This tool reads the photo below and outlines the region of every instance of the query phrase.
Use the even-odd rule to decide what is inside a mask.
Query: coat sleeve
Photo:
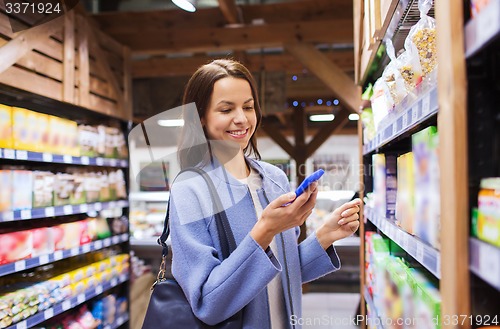
[[[261,292],[267,285],[281,270],[281,266],[275,257],[266,253],[249,234],[245,237],[227,259],[220,261],[217,255],[218,237],[210,233],[208,226],[213,219],[206,207],[210,207],[211,203],[201,199],[200,195],[204,197],[211,195],[202,178],[195,184],[186,180],[173,184],[170,203],[170,219],[172,250],[173,251],[172,274],[182,288],[190,304],[195,315],[206,324],[214,325],[230,317],[240,310]]]

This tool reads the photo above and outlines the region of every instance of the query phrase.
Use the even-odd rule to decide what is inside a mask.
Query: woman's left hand
[[[316,233],[318,240],[324,249],[328,248],[333,242],[349,236],[358,230],[359,226],[359,215],[361,200],[357,198],[340,206],[328,216],[326,220]]]

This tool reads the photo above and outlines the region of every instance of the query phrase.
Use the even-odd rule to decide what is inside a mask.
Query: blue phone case
[[[295,191],[296,197],[298,197],[315,181],[319,180],[322,175],[324,174],[324,170],[323,169],[319,169],[309,176],[304,179],[304,180]]]

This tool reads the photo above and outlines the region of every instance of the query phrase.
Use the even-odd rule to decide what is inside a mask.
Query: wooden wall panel
[[[14,66],[12,66],[0,74],[0,82],[7,85],[51,98],[57,100],[62,101],[62,83],[56,81],[36,74]]]

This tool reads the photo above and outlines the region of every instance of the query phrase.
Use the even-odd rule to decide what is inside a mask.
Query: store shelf
[[[5,222],[17,220],[25,220],[58,216],[70,215],[87,213],[93,211],[100,211],[105,209],[124,208],[128,207],[128,201],[124,200],[117,200],[119,201],[99,202],[87,204],[58,206],[41,208],[35,208],[31,209],[0,212],[0,222]]]
[[[30,328],[55,316],[79,305],[122,283],[127,281],[129,279],[128,275],[121,275],[117,278],[114,278],[110,281],[98,285],[94,288],[89,289],[75,297],[73,297],[46,310],[37,313],[30,317],[7,328],[8,329],[25,329]]]
[[[110,246],[119,244],[128,241],[129,237],[128,232],[120,235],[110,237],[105,239],[99,240],[77,247],[71,249],[54,251],[54,253],[35,257],[18,261],[0,266],[0,277],[27,269],[68,258],[105,248]]]
[[[440,263],[440,254],[439,250],[435,249],[399,228],[389,220],[378,214],[371,208],[365,206],[365,216],[381,231],[389,238],[396,243],[411,256],[416,260],[435,276],[439,279],[441,279]]]
[[[131,192],[129,195],[129,200],[132,201],[140,201],[159,202],[163,202],[167,203],[168,201],[170,192]]]
[[[432,116],[437,114],[438,110],[438,102],[437,87],[433,87],[422,95],[415,101],[410,104],[406,104],[405,100],[397,106],[395,110],[388,115],[380,124],[379,130],[373,140],[363,146],[363,154],[366,155],[375,151],[389,142],[406,133]]]
[[[128,313],[126,313],[118,318],[111,324],[104,326],[103,329],[114,329],[118,328],[128,321],[129,320],[129,316]]]
[[[469,242],[470,256],[470,270],[489,284],[499,291],[500,291],[500,248],[474,238],[470,238]]]
[[[44,153],[21,150],[8,149],[4,148],[0,148],[0,159],[6,159],[26,161],[39,162],[58,163],[76,165],[100,166],[128,168],[128,160],[97,157],[77,156],[53,154],[44,152]]]
[[[466,49],[465,54],[467,58],[473,55],[487,45],[491,41],[500,34],[500,1],[490,1],[490,3],[474,18],[467,23],[465,27],[465,47]]]
[[[368,306],[375,315],[377,319],[368,319],[368,321],[374,328],[379,329],[384,329],[382,325],[382,321],[378,315],[378,313],[374,303],[368,291],[368,287],[365,287],[364,294],[364,299]]]

